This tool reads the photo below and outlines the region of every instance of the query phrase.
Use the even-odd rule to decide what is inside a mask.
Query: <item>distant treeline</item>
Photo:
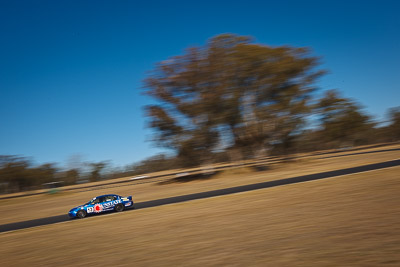
[[[80,162],[79,167],[66,169],[57,166],[57,164],[51,163],[36,165],[29,158],[16,156],[4,155],[0,157],[0,194],[40,189],[52,189],[57,187],[89,182],[93,182],[136,175],[179,167],[174,157],[168,157],[164,155],[156,155],[140,162],[122,167],[112,167],[107,161],[94,163],[90,162]]]
[[[292,153],[349,147],[386,142],[394,142],[400,140],[400,107],[388,109],[387,120],[381,122],[377,121],[363,110],[357,101],[345,97],[337,90],[327,90],[321,95],[317,93],[319,88],[314,84],[326,71],[318,69],[319,58],[310,56],[309,49],[286,46],[273,47],[261,44],[252,43],[251,38],[229,34],[212,37],[204,47],[191,47],[183,54],[158,63],[155,68],[144,81],[144,92],[154,99],[153,104],[146,107],[148,122],[154,133],[153,140],[156,144],[171,151],[174,156],[158,155],[132,165],[115,169],[106,162],[86,163],[84,168],[71,168],[67,170],[60,170],[53,164],[34,166],[28,159],[14,156],[1,156],[0,161],[0,191],[4,193],[40,188],[55,182],[65,185],[103,180],[176,168],[191,167],[220,162],[224,162],[263,157],[270,155],[287,155]]]

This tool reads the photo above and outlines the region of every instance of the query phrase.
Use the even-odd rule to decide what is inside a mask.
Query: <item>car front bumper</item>
[[[75,210],[71,210],[70,212],[69,210],[68,216],[71,218],[75,218],[76,217],[77,211]]]

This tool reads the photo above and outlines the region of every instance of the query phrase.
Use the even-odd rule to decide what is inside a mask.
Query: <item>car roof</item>
[[[120,196],[116,194],[106,194],[104,195],[96,196],[96,198],[98,198],[108,196],[118,196],[116,197]]]

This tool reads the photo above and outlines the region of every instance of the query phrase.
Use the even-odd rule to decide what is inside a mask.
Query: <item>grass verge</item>
[[[400,227],[398,223],[400,211],[400,185],[399,180],[400,166],[386,169],[323,180],[289,185],[159,207],[97,217],[0,234],[0,266],[65,266],[69,265],[84,266],[97,264],[104,265],[110,264],[120,266],[335,266],[400,266]]]

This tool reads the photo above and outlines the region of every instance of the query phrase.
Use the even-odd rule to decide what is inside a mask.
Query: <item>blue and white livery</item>
[[[133,208],[134,204],[132,200],[132,196],[124,197],[118,195],[112,194],[106,195],[98,196],[94,198],[90,201],[83,205],[81,205],[71,209],[68,214],[70,218],[83,218],[88,215],[100,213],[108,211],[118,211],[118,212],[122,211],[126,208]]]

